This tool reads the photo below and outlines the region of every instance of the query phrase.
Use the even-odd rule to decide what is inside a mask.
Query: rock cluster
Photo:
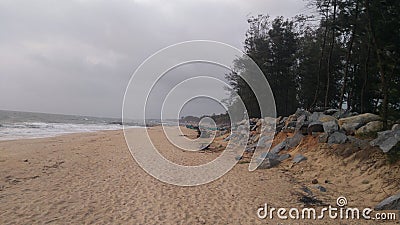
[[[312,112],[302,109],[298,109],[294,114],[287,117],[272,118],[268,117],[259,119],[255,118],[250,119],[249,124],[242,122],[236,125],[236,133],[229,136],[226,140],[240,136],[249,135],[246,150],[249,153],[253,153],[256,148],[264,148],[268,149],[272,143],[272,137],[279,132],[290,133],[295,133],[292,137],[287,138],[283,141],[275,146],[267,153],[261,154],[258,158],[261,162],[259,169],[264,169],[273,167],[277,165],[282,161],[292,157],[288,154],[278,154],[283,150],[287,150],[295,147],[299,145],[305,136],[310,135],[317,137],[319,143],[338,144],[342,144],[349,142],[358,147],[364,149],[370,146],[376,146],[386,153],[399,146],[400,136],[400,124],[395,124],[391,130],[379,132],[383,129],[383,124],[379,116],[371,113],[359,114],[352,112],[331,109],[320,112]],[[307,159],[305,156],[297,155],[292,159],[293,163],[299,163]],[[369,142],[369,141],[358,138],[354,136],[363,137],[368,137],[378,134],[378,138]]]

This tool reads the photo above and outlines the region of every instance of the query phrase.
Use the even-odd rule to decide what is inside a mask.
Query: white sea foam
[[[4,140],[27,139],[34,138],[51,137],[60,135],[64,134],[75,133],[92,132],[106,130],[117,130],[122,129],[122,126],[118,124],[80,124],[58,123],[29,122],[25,122],[21,123],[3,124],[0,127],[0,140]],[[138,126],[130,126],[133,128]]]

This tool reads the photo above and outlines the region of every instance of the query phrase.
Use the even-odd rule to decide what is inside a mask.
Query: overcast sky
[[[215,40],[229,44],[241,49],[248,26],[247,19],[250,15],[268,14],[272,17],[280,15],[287,17],[309,12],[303,0],[207,0],[203,1],[175,0],[140,0],[94,1],[78,0],[50,1],[39,0],[35,1],[1,0],[0,8],[0,109],[114,117],[120,117],[123,95],[128,82],[133,72],[145,59],[158,50],[178,42],[199,39]]]

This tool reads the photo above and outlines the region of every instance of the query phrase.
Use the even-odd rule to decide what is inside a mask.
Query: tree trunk
[[[364,66],[365,71],[364,72],[364,79],[361,91],[360,102],[361,100],[360,107],[360,112],[363,113],[365,112],[365,95],[367,83],[369,70],[368,71],[369,66],[370,56],[370,40],[368,37],[368,46],[367,55]]]
[[[310,109],[315,106],[319,93],[320,83],[320,79],[322,67],[322,65],[324,54],[326,43],[327,36],[328,32],[328,27],[326,23],[323,39],[323,45],[322,43],[321,53],[319,61],[318,70],[317,80],[317,84],[315,92],[313,101],[311,105],[309,107]],[[329,9],[330,1],[328,1],[328,3],[326,7],[326,20],[328,20],[329,14]]]
[[[332,36],[329,54],[327,68],[328,66],[327,79],[325,96],[324,107],[326,108],[328,107],[329,95],[330,82],[331,70],[331,66],[332,56],[335,40],[335,28],[336,14],[337,0],[334,0],[333,3],[334,11],[333,11],[332,30]]]
[[[381,81],[382,90],[383,98],[382,102],[381,113],[383,121],[383,125],[384,129],[388,128],[388,98],[388,87],[386,79],[385,72],[383,66],[383,62],[381,54],[381,50],[377,42],[374,27],[373,28],[370,12],[369,3],[370,2],[366,1],[366,8],[368,19],[368,24],[370,33],[371,31],[372,42],[374,46],[375,52],[377,56],[377,65],[379,70]]]
[[[339,106],[339,110],[343,109],[342,108],[343,100],[346,87],[348,74],[349,66],[351,58],[351,53],[355,37],[357,27],[358,11],[358,1],[356,1],[355,23],[351,32],[350,42],[348,48],[346,56],[346,61],[344,74],[343,79],[343,84],[341,88]]]

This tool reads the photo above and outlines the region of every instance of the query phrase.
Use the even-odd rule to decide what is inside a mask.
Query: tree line
[[[378,113],[383,117],[385,127],[388,120],[395,120],[400,118],[400,69],[399,65],[400,43],[400,1],[390,0],[369,1],[365,0],[309,0],[308,5],[316,9],[318,16],[299,15],[293,18],[279,17],[272,19],[267,15],[258,15],[248,19],[249,28],[246,34],[244,45],[244,51],[259,67],[266,77],[273,91],[278,115],[290,115],[298,108],[303,108],[311,110],[333,108],[350,110],[362,113],[367,112]],[[239,72],[251,77],[251,71],[246,71],[246,64],[245,59],[238,59],[234,64],[233,73],[226,75],[234,89],[242,99],[248,110],[250,117],[260,117],[260,112],[257,106],[254,94],[246,83],[238,76]]]

